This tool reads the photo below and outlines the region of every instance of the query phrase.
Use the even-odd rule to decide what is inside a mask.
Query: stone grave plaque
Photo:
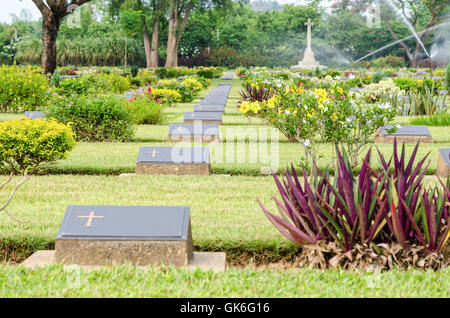
[[[136,173],[138,175],[207,175],[211,174],[210,155],[209,148],[201,147],[141,147],[138,155]]]
[[[177,142],[181,141],[186,142],[210,142],[219,141],[219,130],[218,125],[212,124],[202,124],[202,121],[197,124],[171,124],[169,128],[169,142]]]
[[[438,150],[437,169],[436,174],[441,177],[445,178],[450,177],[450,148],[442,148]]]
[[[211,105],[220,105],[225,106],[227,102],[227,98],[207,97],[201,100],[200,99],[200,104]]]
[[[45,113],[44,113],[40,111],[27,111],[24,113],[24,117],[31,119],[42,119],[46,118]]]
[[[398,143],[418,143],[416,142],[432,143],[433,139],[427,126],[421,125],[400,125],[400,127],[395,133],[389,134],[388,130],[393,128],[393,125],[388,125],[380,128],[378,135],[374,138],[376,143],[392,143],[395,136]]]
[[[221,79],[224,80],[232,80],[233,78],[233,74],[226,74],[222,76]]]
[[[225,107],[222,105],[215,105],[202,104],[198,105],[195,105],[194,108],[194,112],[219,112],[224,113],[225,111]]]
[[[222,112],[185,112],[184,115],[184,123],[187,124],[193,124],[197,121],[201,121],[205,124],[213,124],[222,125]]]
[[[68,207],[55,241],[55,259],[57,263],[84,265],[108,265],[129,263],[140,266],[163,263],[180,266],[187,265],[192,258],[193,248],[190,222],[189,207],[126,206],[89,206],[75,205]]]

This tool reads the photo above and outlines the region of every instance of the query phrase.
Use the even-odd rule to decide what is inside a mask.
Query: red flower
[[[150,87],[148,88],[147,89],[148,94],[149,93],[153,92],[152,91]]]
[[[160,98],[157,98],[156,101],[158,103],[162,102],[161,101]]]

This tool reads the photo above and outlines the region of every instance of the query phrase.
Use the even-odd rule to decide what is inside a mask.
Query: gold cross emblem
[[[152,154],[152,158],[155,158],[156,156],[156,154],[160,154],[160,152],[157,152],[156,149],[152,149],[154,150],[151,152],[147,152],[151,154]]]
[[[94,211],[91,211],[89,216],[78,216],[78,218],[83,219],[88,219],[87,224],[86,222],[86,227],[91,227],[94,218],[102,219],[105,217],[103,216],[96,216]]]

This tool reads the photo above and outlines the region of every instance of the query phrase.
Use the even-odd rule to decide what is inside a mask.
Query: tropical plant
[[[419,143],[414,149],[409,160],[406,159],[405,145],[399,155],[397,151],[397,144],[394,140],[393,156],[388,160],[378,151],[380,161],[382,165],[381,171],[377,172],[370,166],[371,150],[368,151],[357,177],[353,176],[352,170],[346,153],[337,149],[337,166],[333,182],[329,173],[323,173],[319,170],[308,179],[304,170],[302,183],[294,167],[287,169],[283,183],[274,173],[274,178],[282,200],[274,198],[281,216],[270,213],[258,199],[258,201],[263,211],[272,224],[288,239],[302,247],[313,245],[319,247],[331,243],[338,243],[345,253],[351,251],[356,245],[369,246],[376,244],[399,244],[405,251],[418,245],[430,253],[440,252],[450,238],[450,189],[441,182],[441,187],[425,188],[423,184],[423,177],[428,166],[425,162],[428,155],[415,164]]]

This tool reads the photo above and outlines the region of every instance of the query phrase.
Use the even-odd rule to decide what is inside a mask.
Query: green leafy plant
[[[450,126],[450,113],[438,113],[440,114],[436,114],[429,116],[421,116],[411,119],[410,123],[413,125],[417,125],[436,126],[440,126],[444,127],[446,126]]]
[[[134,135],[134,128],[132,118],[125,108],[125,102],[118,98],[105,96],[95,98],[82,96],[68,97],[55,96],[49,104],[47,116],[50,118],[54,118],[60,122],[65,123],[70,123],[75,133],[77,140],[86,141],[129,141]]]
[[[133,100],[127,101],[126,111],[127,111],[133,119],[134,124],[148,124],[153,125],[163,123],[165,119],[164,111],[164,105],[158,103],[154,100],[150,100],[146,98],[138,98]]]
[[[12,173],[34,172],[39,166],[45,163],[51,163],[57,160],[65,158],[69,151],[73,149],[75,145],[74,134],[70,124],[64,124],[56,122],[56,120],[40,119],[17,119],[0,123],[0,163],[3,168]]]

